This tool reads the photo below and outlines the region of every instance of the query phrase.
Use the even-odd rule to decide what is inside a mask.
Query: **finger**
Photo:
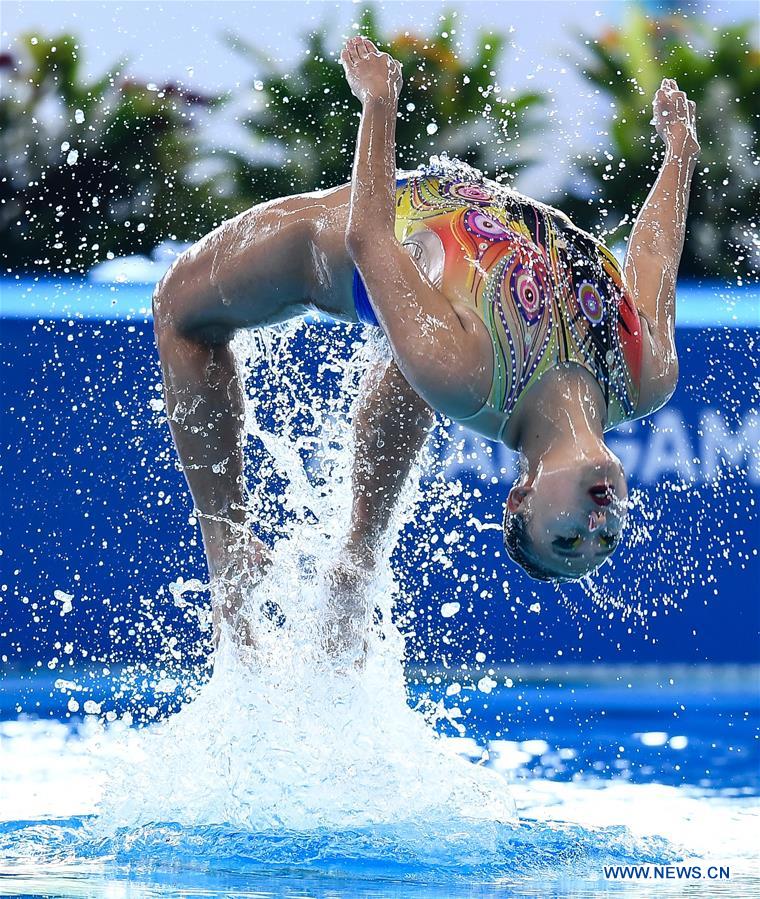
[[[364,43],[369,53],[379,54],[379,51],[375,44],[368,38],[364,38]]]
[[[356,51],[359,58],[363,59],[367,59],[369,56],[369,52],[363,40],[359,39],[356,45]]]
[[[356,65],[358,61],[358,57],[356,53],[356,47],[355,38],[352,38],[347,45],[347,49],[349,60],[352,65]]]

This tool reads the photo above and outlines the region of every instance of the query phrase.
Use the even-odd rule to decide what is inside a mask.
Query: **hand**
[[[653,102],[653,124],[669,150],[681,155],[697,158],[701,149],[697,139],[696,126],[696,105],[694,101],[688,100],[685,93],[679,89],[675,80],[665,78],[655,95]]]
[[[401,64],[387,53],[381,53],[369,39],[358,37],[353,37],[348,40],[340,56],[351,91],[363,105],[370,99],[382,99],[394,102],[398,100],[402,83]]]

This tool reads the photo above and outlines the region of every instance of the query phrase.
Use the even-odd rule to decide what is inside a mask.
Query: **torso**
[[[607,410],[606,430],[635,417],[641,377],[642,331],[640,318],[615,257],[602,242],[573,225],[563,213],[488,180],[465,164],[449,162],[404,175],[397,184],[396,237],[416,259],[430,280],[451,300],[467,304],[476,310],[489,332],[493,353],[493,380],[483,409],[461,422],[490,439],[504,440],[511,416],[544,373],[563,364],[579,364],[594,377],[603,394]]]

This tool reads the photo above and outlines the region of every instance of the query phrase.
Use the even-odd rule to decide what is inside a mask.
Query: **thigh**
[[[224,223],[181,255],[156,289],[154,307],[158,316],[170,317],[178,330],[188,333],[219,332],[279,323],[314,308],[349,319],[353,313],[350,286],[350,260],[345,249],[345,223],[347,208],[339,189],[287,197],[258,205]]]

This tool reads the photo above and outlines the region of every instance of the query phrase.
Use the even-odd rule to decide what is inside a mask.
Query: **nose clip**
[[[592,511],[589,516],[589,525],[588,523],[589,531],[592,533],[604,524],[606,520],[606,510],[601,510],[599,511]]]

